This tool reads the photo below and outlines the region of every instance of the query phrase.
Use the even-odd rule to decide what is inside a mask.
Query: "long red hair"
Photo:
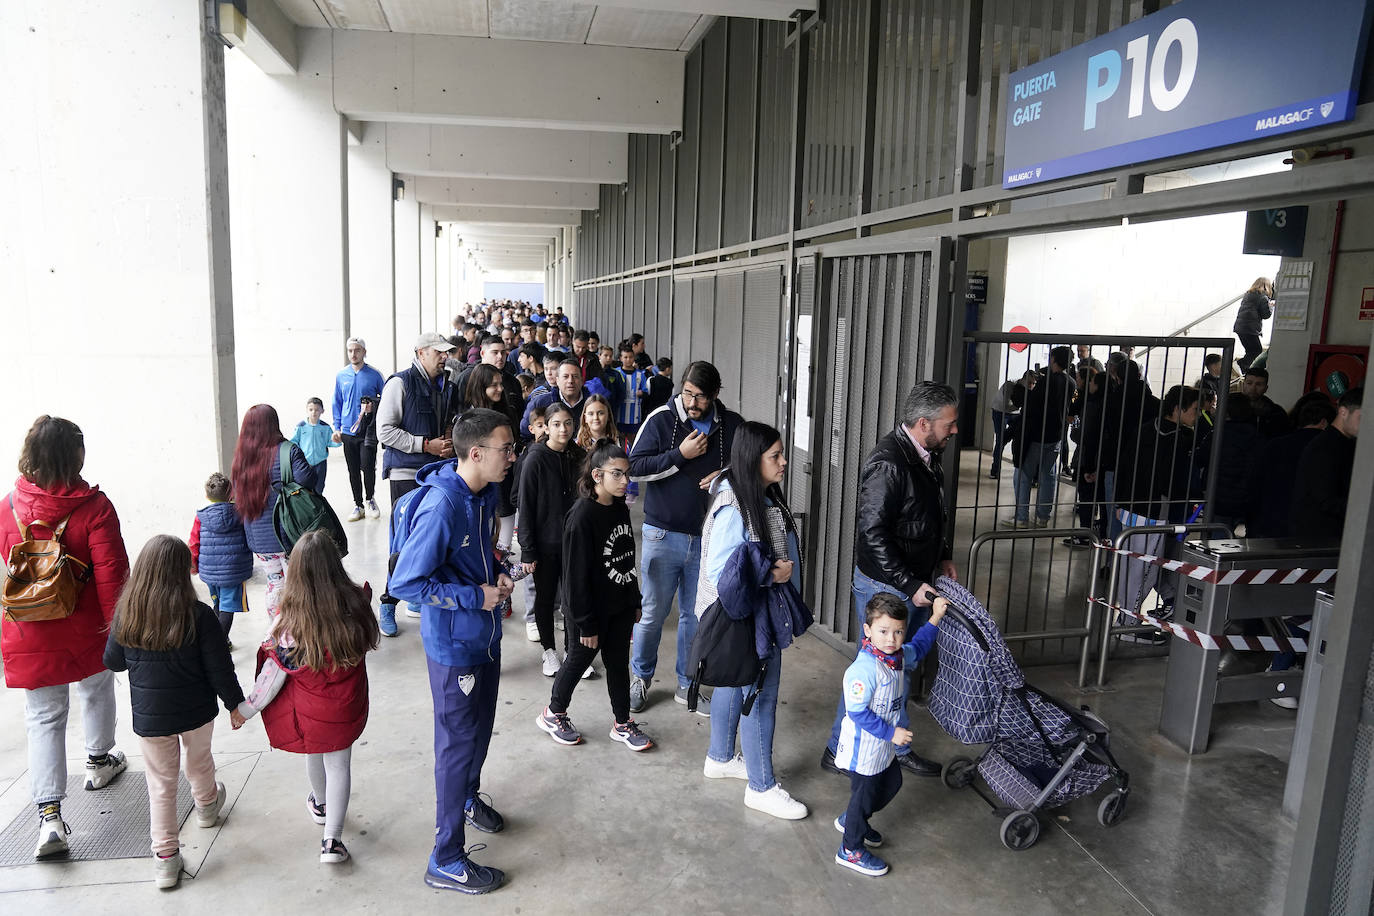
[[[266,508],[270,489],[268,471],[278,447],[285,439],[281,432],[278,414],[271,405],[259,404],[248,409],[243,418],[231,469],[232,490],[235,496],[235,510],[240,519],[247,521],[256,519]]]

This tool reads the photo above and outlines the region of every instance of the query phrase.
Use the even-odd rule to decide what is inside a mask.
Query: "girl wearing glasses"
[[[635,752],[652,748],[653,741],[641,731],[629,714],[629,652],[633,625],[639,619],[641,604],[633,530],[624,497],[629,479],[629,464],[621,444],[603,439],[594,446],[578,483],[581,496],[570,511],[563,534],[563,578],[566,586],[564,605],[575,637],[554,681],[550,702],[535,721],[557,744],[578,745],[582,739],[567,713],[575,685],[598,652],[602,654],[613,718],[609,736]]]
[[[522,566],[533,576],[535,589],[535,621],[542,650],[542,674],[551,678],[558,672],[560,663],[556,652],[553,613],[559,594],[562,565],[562,550],[564,523],[576,497],[578,472],[584,452],[573,440],[576,422],[567,406],[555,400],[545,410],[546,438],[528,450],[521,473],[518,498],[519,528]]]

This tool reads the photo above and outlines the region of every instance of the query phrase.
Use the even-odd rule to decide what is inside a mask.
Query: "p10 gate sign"
[[[1353,117],[1364,49],[1369,39],[1371,5],[1362,0],[1183,0],[1136,22],[1011,74],[1007,79],[1003,188],[1012,188],[1343,121]]]

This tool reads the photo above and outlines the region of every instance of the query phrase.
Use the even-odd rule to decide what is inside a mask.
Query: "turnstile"
[[[1324,665],[1327,646],[1326,638],[1334,603],[1334,593],[1328,588],[1320,588],[1316,595],[1303,677],[1303,692],[1308,699],[1300,703],[1293,739],[1282,807],[1287,816],[1296,818],[1300,809],[1311,738],[1316,712],[1316,699]]]
[[[1205,581],[1179,574],[1174,622],[1216,639],[1202,641],[1212,645],[1198,645],[1177,635],[1172,641],[1166,677],[1159,732],[1190,754],[1207,750],[1213,704],[1261,700],[1279,696],[1301,697],[1302,671],[1294,670],[1219,677],[1218,664],[1228,622],[1306,614],[1312,606],[1318,584],[1310,581],[1284,581],[1305,578],[1290,571],[1335,569],[1340,547],[1336,541],[1304,542],[1293,539],[1260,539],[1230,538],[1213,540],[1190,540],[1183,545],[1180,560],[1213,574]]]

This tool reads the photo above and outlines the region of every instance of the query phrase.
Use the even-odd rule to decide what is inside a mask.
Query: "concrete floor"
[[[813,811],[799,822],[782,822],[743,808],[744,783],[701,778],[709,722],[676,705],[660,680],[638,720],[660,745],[646,754],[633,755],[604,735],[611,721],[603,679],[581,683],[570,712],[588,740],[576,749],[555,745],[533,723],[550,690],[517,608],[506,627],[501,702],[483,785],[509,825],[502,835],[468,837],[488,846],[474,858],[507,870],[508,886],[489,896],[457,901],[421,882],[433,830],[431,708],[417,621],[402,619],[403,632],[370,656],[372,718],[354,753],[352,801],[344,837],[355,859],[342,867],[318,864],[319,833],[301,804],[308,790],[302,758],[269,750],[259,722],[233,733],[222,714],[215,752],[230,799],[228,815],[215,831],[186,826],[182,834],[188,875],[174,893],[154,889],[149,859],[33,864],[0,869],[0,912],[54,913],[111,909],[159,913],[190,905],[227,914],[259,912],[285,901],[339,913],[429,911],[455,906],[491,913],[564,912],[849,913],[919,905],[924,913],[1278,913],[1290,857],[1292,826],[1279,812],[1294,715],[1264,703],[1219,708],[1209,753],[1190,758],[1156,734],[1165,659],[1115,663],[1109,691],[1080,694],[1070,686],[1076,672],[1066,666],[1029,668],[1030,681],[1067,700],[1089,704],[1113,726],[1114,749],[1133,780],[1128,816],[1112,830],[1095,823],[1096,799],[1083,799],[1046,818],[1038,845],[1016,854],[1000,845],[997,820],[971,791],[951,792],[936,779],[909,779],[894,804],[875,818],[893,872],[876,880],[842,869],[831,861],[839,838],[831,823],[847,800],[847,782],[817,767],[847,658],[809,635],[785,653],[774,760],[782,784]],[[0,824],[30,808],[21,692],[4,690],[0,703]],[[385,520],[349,524],[352,551],[347,562],[356,577],[381,582]],[[259,582],[249,591],[253,611],[236,625],[234,655],[244,687],[251,681],[254,637],[265,627]],[[918,749],[942,760],[964,752],[921,711],[914,718]],[[121,675],[119,743],[134,770],[143,765],[129,724],[127,686]],[[659,672],[671,672],[673,639],[665,632]],[[79,717],[74,716],[68,747],[79,766]],[[339,497],[344,474],[341,460],[331,474],[331,495]],[[182,519],[168,519],[168,530],[181,531]]]

